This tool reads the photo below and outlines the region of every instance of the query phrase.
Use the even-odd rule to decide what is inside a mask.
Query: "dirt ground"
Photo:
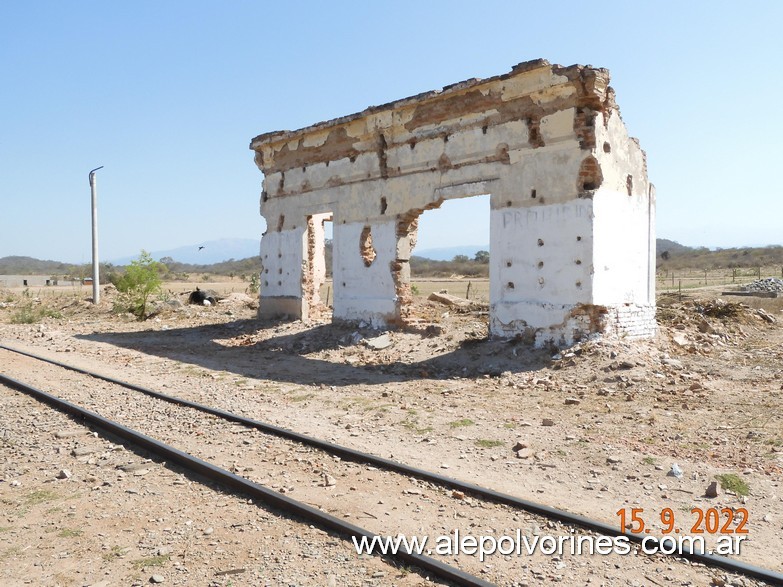
[[[378,340],[379,331],[321,321],[274,323],[255,319],[257,304],[233,284],[208,284],[229,296],[212,307],[188,306],[184,295],[173,292],[145,322],[112,311],[113,292],[107,290],[98,308],[89,303],[86,292],[39,296],[0,291],[0,342],[251,417],[619,526],[619,511],[642,507],[645,524],[658,536],[665,525],[660,514],[668,507],[685,535],[698,525],[694,509],[729,508],[737,515],[747,509],[747,536],[738,559],[783,573],[780,553],[783,527],[783,299],[722,298],[717,290],[701,289],[659,298],[659,335],[652,341],[590,340],[569,349],[534,350],[517,341],[486,340],[486,307],[462,312],[419,298],[413,309],[422,326]],[[5,585],[139,585],[155,582],[186,585],[418,585],[426,579],[374,557],[358,557],[350,543],[206,485],[162,464],[151,463],[21,394],[0,386],[0,504],[0,582]],[[296,498],[344,513],[377,532],[434,534],[458,528],[467,533],[538,532],[534,519],[519,514],[504,521],[500,506],[482,506],[422,485],[385,486],[379,472],[305,463],[300,449],[265,440],[266,462],[289,468],[286,473],[263,473],[247,453],[222,440],[239,432],[189,423],[184,417],[141,406],[86,379],[80,380],[1,350],[0,371],[56,394],[66,391],[96,411],[143,421],[184,450],[195,449]],[[557,583],[568,585],[753,585],[757,582],[670,558],[643,557],[495,559],[483,565],[462,554],[450,561],[503,586]],[[705,497],[708,486],[718,479],[718,497]],[[94,452],[79,452],[87,438],[96,446]]]

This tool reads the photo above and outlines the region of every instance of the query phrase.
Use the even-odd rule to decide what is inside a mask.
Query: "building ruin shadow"
[[[139,332],[112,332],[77,335],[78,339],[99,342],[212,370],[224,371],[246,378],[309,385],[345,386],[358,384],[373,385],[429,379],[440,380],[457,378],[497,377],[505,373],[517,373],[537,370],[550,364],[551,353],[519,340],[492,340],[485,338],[467,338],[459,342],[457,348],[436,354],[423,360],[406,361],[402,358],[369,349],[364,350],[364,357],[351,362],[361,343],[345,342],[357,330],[344,324],[323,324],[300,332],[259,337],[273,328],[275,323],[248,319],[222,324]],[[341,348],[349,351],[330,360],[308,355]],[[438,339],[407,332],[406,336],[418,337],[423,344]]]

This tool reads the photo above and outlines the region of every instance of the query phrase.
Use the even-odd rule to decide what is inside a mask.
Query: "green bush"
[[[246,291],[250,294],[256,294],[259,292],[260,284],[260,276],[255,273],[250,276],[250,283]],[[244,275],[243,278],[244,280]]]
[[[161,291],[162,279],[160,275],[166,271],[165,265],[152,259],[151,255],[147,251],[142,250],[139,259],[133,261],[113,283],[121,294],[115,305],[115,310],[131,312],[141,320],[147,317],[147,306],[150,296]]]
[[[12,324],[33,324],[38,322],[45,317],[61,318],[62,314],[58,311],[42,307],[38,308],[34,308],[32,302],[20,306],[11,316],[10,320]]]
[[[749,493],[749,486],[745,481],[736,474],[732,473],[717,475],[716,478],[719,482],[722,489],[731,491],[740,496],[747,496]]]

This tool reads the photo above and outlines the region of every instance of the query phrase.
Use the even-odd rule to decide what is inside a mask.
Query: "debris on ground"
[[[749,292],[768,292],[783,293],[783,279],[770,277],[756,280],[749,284],[743,286],[742,290]]]
[[[440,303],[451,307],[460,308],[470,308],[472,304],[470,300],[449,294],[444,289],[440,292],[433,292],[428,298],[428,300]]]
[[[201,305],[208,306],[217,304],[222,298],[218,293],[213,290],[201,290],[197,286],[195,291],[191,292],[188,299],[188,303],[194,305]]]

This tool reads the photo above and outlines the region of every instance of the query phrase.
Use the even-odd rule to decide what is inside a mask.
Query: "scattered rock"
[[[707,488],[705,492],[705,497],[712,498],[718,497],[719,493],[718,481],[712,481]]]
[[[667,476],[669,476],[674,477],[679,479],[683,477],[683,472],[682,470],[677,463],[673,463],[670,470],[667,474]]]
[[[425,335],[432,337],[436,336],[440,336],[444,332],[442,325],[436,324],[428,324],[425,329]]]
[[[543,418],[542,421],[542,426],[547,426],[547,427],[556,425],[555,424],[555,422],[553,419],[547,418]]]
[[[165,578],[164,576],[159,574],[155,574],[150,577],[150,582],[153,583],[157,584],[165,582]]]
[[[518,440],[512,448],[512,451],[516,452],[523,449],[528,448],[528,444],[522,440]]]
[[[387,348],[391,346],[392,342],[390,337],[388,333],[379,336],[374,338],[364,340],[365,345],[374,350],[382,350]]]
[[[67,469],[61,469],[56,476],[57,479],[69,479],[73,476],[72,475],[71,471]]]
[[[332,476],[326,473],[322,473],[323,486],[326,487],[331,487],[336,486],[336,479]]]
[[[622,459],[618,456],[614,455],[607,457],[606,461],[608,464],[612,464],[612,465],[621,463]]]
[[[132,473],[138,471],[143,471],[148,472],[149,463],[144,463],[139,462],[135,463],[130,463],[118,466],[117,468],[122,471],[128,473]]]
[[[577,398],[571,397],[567,397],[569,398],[565,398],[564,403],[566,405],[577,405],[581,404],[581,400]]]
[[[676,359],[668,358],[662,359],[662,363],[667,366],[677,369],[684,369],[684,366],[682,362]]]
[[[56,438],[60,439],[77,436],[85,434],[85,431],[76,429],[77,430],[65,430],[56,432],[55,435]]]
[[[90,455],[96,453],[100,449],[93,447],[77,447],[71,451],[71,456],[78,457]]]
[[[466,308],[471,306],[470,300],[451,295],[447,293],[441,293],[433,292],[428,298],[428,300],[440,303],[448,306]]]

